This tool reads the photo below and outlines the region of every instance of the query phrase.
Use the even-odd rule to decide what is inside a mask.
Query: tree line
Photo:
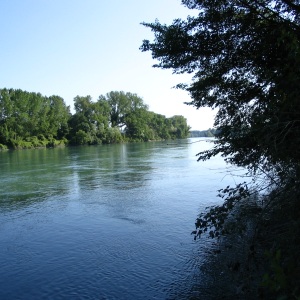
[[[178,115],[168,118],[163,115],[149,111],[148,107],[138,95],[132,93],[120,91],[112,91],[104,95],[100,95],[97,101],[93,102],[91,96],[76,96],[74,100],[75,114],[70,113],[70,107],[65,104],[64,99],[59,96],[44,96],[39,93],[25,91],[18,89],[12,89],[2,88],[0,92],[0,149],[13,148],[52,147],[62,145],[88,145],[117,143],[128,141],[143,141],[187,138],[190,130],[185,117]]]
[[[208,130],[191,130],[190,132],[190,136],[191,138],[198,137],[213,137],[217,136],[217,130],[213,128],[209,128]]]

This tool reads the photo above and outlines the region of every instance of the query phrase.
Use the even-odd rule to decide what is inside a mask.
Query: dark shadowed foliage
[[[144,40],[141,47],[141,51],[151,51],[153,57],[157,62],[154,67],[172,69],[174,73],[189,73],[194,76],[191,84],[179,83],[178,87],[190,92],[192,100],[188,104],[197,107],[210,107],[217,110],[214,127],[218,130],[218,136],[212,149],[198,154],[198,160],[205,160],[219,154],[228,162],[245,168],[247,175],[253,177],[253,182],[247,185],[239,184],[235,187],[227,187],[219,191],[224,201],[223,205],[210,208],[205,212],[200,214],[196,222],[195,236],[208,232],[211,237],[218,237],[228,233],[228,221],[238,227],[254,212],[249,206],[239,204],[243,199],[251,199],[258,193],[257,202],[253,208],[258,219],[257,227],[253,234],[273,237],[273,243],[266,243],[265,247],[270,254],[270,272],[266,273],[263,282],[272,294],[290,299],[295,298],[300,292],[298,288],[300,268],[298,259],[292,271],[285,264],[293,256],[282,240],[285,235],[287,240],[294,240],[292,231],[299,232],[299,210],[300,142],[300,2],[296,0],[258,0],[252,1],[246,0],[216,1],[182,0],[183,4],[193,11],[193,16],[188,16],[185,20],[177,19],[169,26],[158,22],[142,24],[154,32],[154,41]],[[271,231],[275,223],[265,226],[266,219],[276,221],[274,217],[284,207],[285,223],[281,217],[279,223],[284,229],[281,234],[273,234],[276,230]],[[299,239],[294,249],[300,252]],[[293,278],[296,269],[299,275]],[[287,281],[295,283],[288,286]]]

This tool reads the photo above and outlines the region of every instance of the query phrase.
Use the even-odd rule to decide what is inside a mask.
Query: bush
[[[7,150],[8,150],[8,147],[6,145],[0,144],[0,151]]]

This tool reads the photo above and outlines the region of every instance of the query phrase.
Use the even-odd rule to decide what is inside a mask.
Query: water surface
[[[195,243],[190,234],[197,214],[209,205],[217,203],[216,190],[234,182],[233,177],[225,171],[225,165],[220,156],[207,162],[197,163],[195,154],[210,147],[210,143],[196,139],[190,139],[177,142],[160,142],[51,149],[12,151],[0,153],[0,299],[178,299],[194,297],[190,288],[195,274],[199,274],[199,258],[202,241]]]

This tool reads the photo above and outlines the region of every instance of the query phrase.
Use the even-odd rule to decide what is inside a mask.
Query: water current
[[[184,299],[193,298],[192,287],[201,276],[201,253],[206,246],[202,240],[195,242],[191,234],[197,214],[210,205],[218,203],[217,190],[229,184],[234,184],[235,180],[220,156],[206,162],[197,162],[196,153],[211,147],[211,140],[189,139],[179,141],[142,143],[27,150],[0,152],[0,299]]]

